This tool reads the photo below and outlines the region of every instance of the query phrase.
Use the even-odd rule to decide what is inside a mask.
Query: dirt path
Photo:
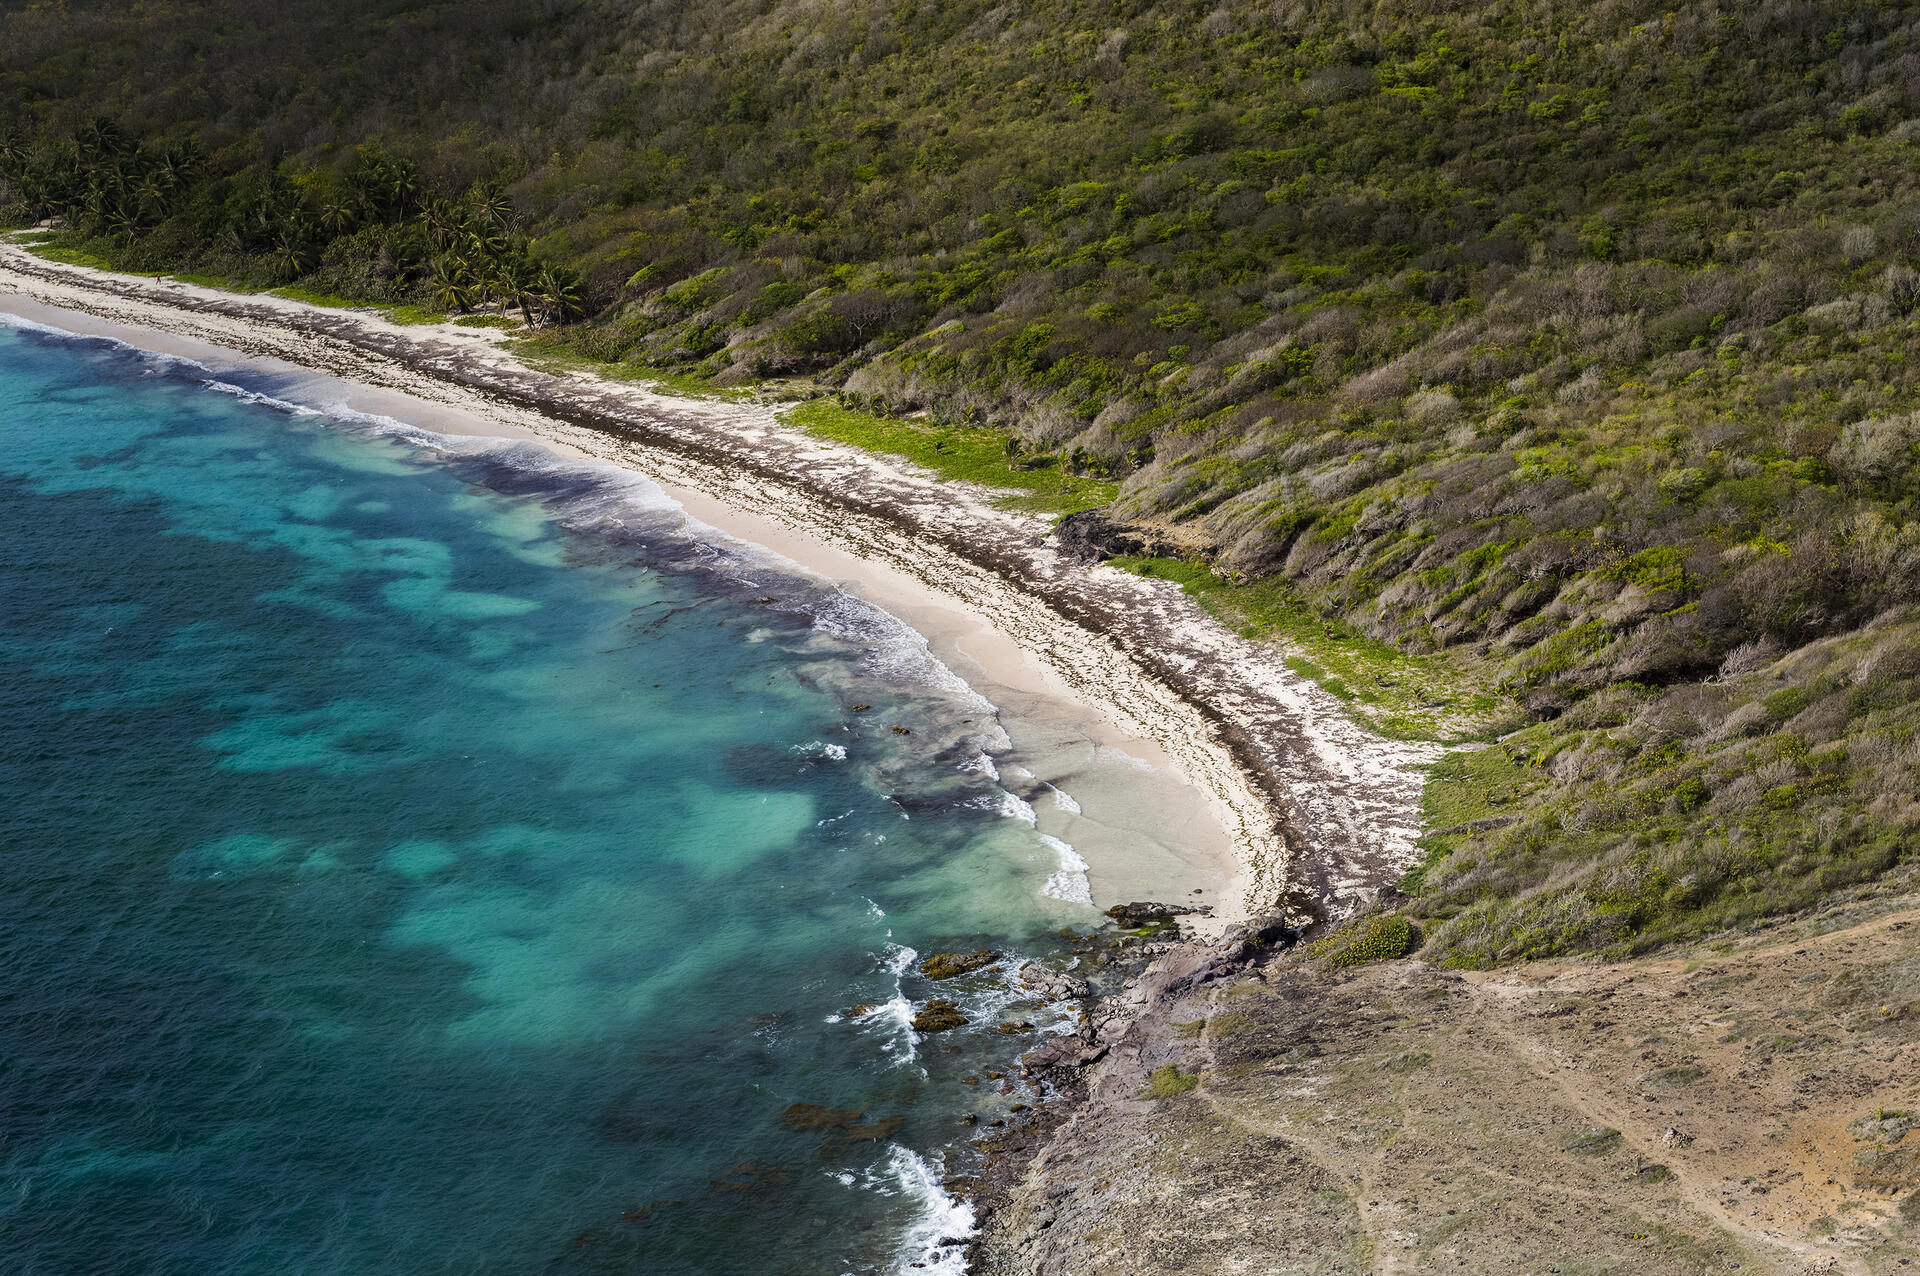
[[[1920,905],[1908,898],[1872,900],[1750,940],[1660,960],[1463,974],[1406,961],[1332,974],[1292,960],[1161,1007],[1162,1030],[1136,1042],[1015,1193],[984,1249],[984,1273],[1256,1272],[1395,1273],[1890,1273],[1920,1269],[1920,1055]],[[1143,1069],[1166,1062],[1201,1078],[1190,1095],[1143,1100]],[[1206,1025],[1189,1039],[1176,1026],[1198,1019]],[[1054,1222],[1035,1228],[1037,1202]]]

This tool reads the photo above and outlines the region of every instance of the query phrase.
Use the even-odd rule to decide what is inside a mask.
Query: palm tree
[[[532,305],[535,301],[539,275],[538,267],[525,255],[524,250],[518,250],[498,263],[494,279],[494,287],[503,307],[513,305],[520,309],[524,321],[529,328],[535,327]]]
[[[78,215],[76,219],[84,231],[96,231],[105,225],[107,218],[114,210],[115,206],[108,192],[101,186],[91,184],[78,202]]]
[[[199,173],[203,160],[197,141],[191,136],[165,146],[157,158],[156,163],[170,190],[177,189]]]
[[[390,209],[397,217],[405,217],[414,209],[421,196],[422,187],[417,173],[410,164],[402,163],[394,166],[388,175],[385,196]]]
[[[444,310],[466,313],[470,309],[473,295],[471,270],[462,259],[444,256],[435,260],[429,282],[434,304]]]
[[[478,183],[470,194],[470,201],[474,212],[480,220],[499,230],[506,230],[512,221],[513,207],[510,198],[494,183]]]
[[[466,218],[462,209],[457,203],[430,192],[422,197],[420,219],[427,229],[430,243],[438,251],[444,252],[452,247],[466,230]]]
[[[343,198],[329,201],[323,204],[319,213],[320,224],[330,238],[336,238],[351,232],[358,221],[358,212],[352,201]]]
[[[110,118],[96,117],[80,128],[76,139],[82,151],[91,157],[100,158],[118,156],[126,153],[129,148],[128,138]]]
[[[508,252],[511,246],[509,239],[503,234],[490,228],[482,226],[470,228],[468,239],[469,246],[475,255],[483,261],[496,262]]]
[[[538,270],[536,289],[546,317],[551,323],[562,324],[579,316],[584,310],[579,279],[567,268],[548,265]]]
[[[107,213],[104,219],[104,227],[110,235],[130,245],[137,238],[140,228],[138,222],[126,212],[117,209]]]
[[[269,254],[269,261],[278,276],[285,281],[290,281],[304,274],[313,267],[315,259],[312,249],[301,233],[301,228],[296,223],[282,230]]]
[[[145,174],[133,190],[133,196],[142,214],[146,216],[160,216],[165,214],[168,202],[168,192],[160,174],[156,171]]]

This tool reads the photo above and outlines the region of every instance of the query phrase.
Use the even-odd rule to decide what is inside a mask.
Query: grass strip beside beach
[[[33,241],[21,240],[21,246],[38,257],[65,264],[107,271],[114,269],[106,260],[91,252],[63,244],[52,238]]]
[[[1486,688],[1481,672],[1453,653],[1443,656],[1409,654],[1369,637],[1337,619],[1318,612],[1285,581],[1271,577],[1246,583],[1230,582],[1199,561],[1154,557],[1122,557],[1111,560],[1112,565],[1142,576],[1176,582],[1213,615],[1246,638],[1277,640],[1288,648],[1287,666],[1338,698],[1356,719],[1388,738],[1450,742],[1481,738],[1503,702]]]
[[[871,451],[902,457],[950,479],[1010,490],[1007,496],[994,498],[1001,506],[1036,513],[1061,515],[1110,504],[1118,494],[1117,482],[1062,471],[1056,458],[1045,458],[1038,463],[1008,458],[1006,431],[990,427],[972,427],[874,415],[840,406],[828,400],[818,399],[798,404],[784,413],[786,422],[811,434]]]
[[[583,372],[605,379],[645,385],[660,393],[706,400],[738,401],[753,398],[755,391],[750,388],[714,386],[709,379],[699,375],[657,368],[637,361],[603,359],[584,352],[571,342],[566,332],[543,331],[518,335],[511,345],[515,357],[528,366],[555,375]],[[453,322],[465,326],[505,326],[487,322],[497,316],[475,314]]]

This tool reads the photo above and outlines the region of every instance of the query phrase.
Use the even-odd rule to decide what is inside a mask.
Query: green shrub
[[[1139,1097],[1146,1100],[1163,1100],[1189,1093],[1198,1088],[1200,1075],[1183,1073],[1175,1064],[1167,1064],[1156,1068],[1149,1074],[1146,1085]]]
[[[1414,940],[1413,928],[1406,917],[1396,913],[1387,913],[1348,922],[1306,948],[1306,955],[1336,968],[1404,957],[1412,947]]]

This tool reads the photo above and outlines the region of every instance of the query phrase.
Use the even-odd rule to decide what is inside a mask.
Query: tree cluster
[[[421,301],[447,312],[464,313],[485,305],[517,310],[528,327],[562,324],[582,317],[584,304],[579,275],[563,263],[539,258],[519,226],[512,201],[498,185],[484,182],[450,193],[428,182],[414,163],[374,145],[358,147],[343,166],[309,169],[287,164],[223,173],[206,161],[194,139],[142,144],[107,118],[84,123],[72,136],[31,141],[16,130],[0,137],[0,191],[10,196],[16,219],[59,219],[84,241],[104,240],[126,265],[214,272],[240,280],[305,285],[358,298]]]

